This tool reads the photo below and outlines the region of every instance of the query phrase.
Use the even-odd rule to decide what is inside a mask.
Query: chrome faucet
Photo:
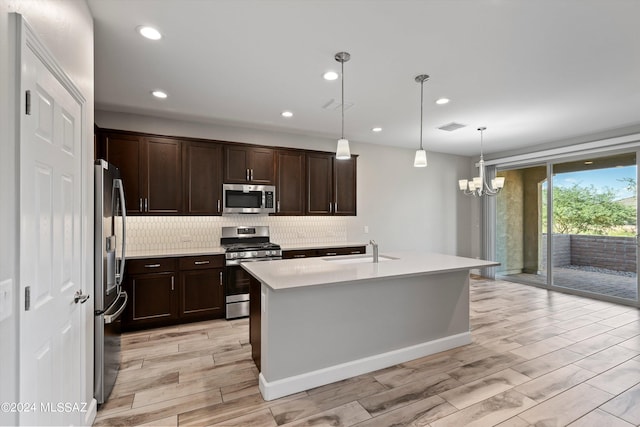
[[[370,240],[369,244],[373,245],[372,246],[373,254],[373,263],[377,263],[379,262],[379,258],[378,253],[379,255],[378,249],[378,245],[374,240]]]

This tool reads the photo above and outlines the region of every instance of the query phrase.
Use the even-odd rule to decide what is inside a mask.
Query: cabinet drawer
[[[183,257],[179,258],[179,270],[191,270],[224,267],[225,263],[224,255],[205,255],[201,256],[197,256]]]
[[[127,260],[125,268],[127,274],[136,274],[151,273],[167,271],[176,271],[176,258],[148,258],[146,259],[139,259]]]
[[[366,247],[341,247],[339,248],[335,248],[317,249],[317,256],[326,256],[347,255],[362,254],[366,252]]]
[[[294,259],[298,258],[315,257],[317,252],[316,250],[286,250],[288,251],[283,251],[283,256],[282,254],[283,259]]]

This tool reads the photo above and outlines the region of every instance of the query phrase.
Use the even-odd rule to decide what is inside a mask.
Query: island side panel
[[[250,299],[249,322],[249,339],[252,350],[252,358],[259,371],[261,367],[261,293],[261,288],[262,284],[252,276],[250,276]]]
[[[424,344],[463,334],[463,340],[454,346],[469,343],[469,286],[468,271],[441,273],[295,288],[276,291],[262,284],[262,334],[261,375],[268,384],[314,373],[316,380],[323,375],[320,370],[330,370],[337,365],[354,363],[373,356]],[[336,381],[335,377],[325,383]]]

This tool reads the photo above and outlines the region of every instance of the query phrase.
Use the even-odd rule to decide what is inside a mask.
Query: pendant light
[[[337,141],[336,159],[342,160],[346,159],[350,159],[351,155],[350,154],[349,142],[344,136],[344,63],[350,59],[350,54],[346,52],[339,52],[334,55],[335,60],[341,63],[341,86],[342,98],[341,105],[342,115],[342,119],[341,138]]]
[[[429,75],[423,74],[415,77],[415,81],[421,84],[421,93],[420,126],[420,146],[419,150],[416,150],[414,161],[414,167],[427,167],[427,157],[426,152],[423,148],[423,90],[424,82],[429,79]]]

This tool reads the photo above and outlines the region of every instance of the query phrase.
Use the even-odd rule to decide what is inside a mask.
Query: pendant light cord
[[[342,94],[341,111],[342,120],[341,135],[341,139],[344,139],[344,58],[341,62],[341,90]]]
[[[421,100],[420,121],[420,150],[423,150],[423,94],[424,80],[422,80],[421,83]]]

